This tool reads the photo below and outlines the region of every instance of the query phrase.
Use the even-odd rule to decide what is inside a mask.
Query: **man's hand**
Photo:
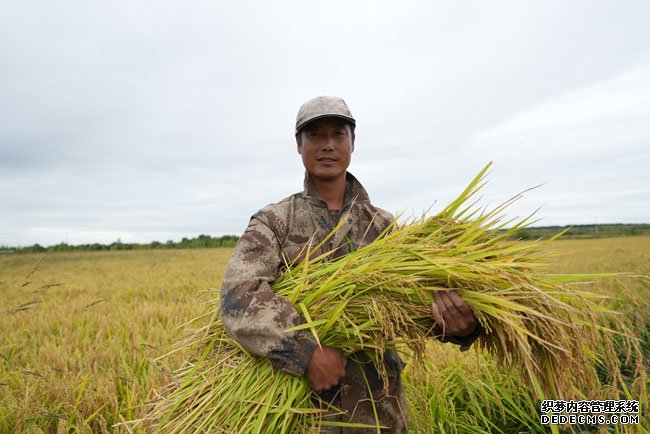
[[[314,391],[319,392],[329,389],[338,384],[340,379],[345,375],[345,368],[347,361],[345,357],[337,350],[330,347],[317,347],[312,356],[306,370],[305,375]]]
[[[463,337],[472,334],[478,325],[478,321],[473,312],[454,290],[445,290],[443,291],[434,291],[434,298],[435,302],[432,305],[432,313],[437,324],[442,330],[445,335]]]

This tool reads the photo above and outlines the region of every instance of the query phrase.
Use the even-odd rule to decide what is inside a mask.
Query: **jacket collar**
[[[370,203],[369,197],[365,189],[357,179],[350,173],[346,171],[346,189],[344,198],[343,209],[348,208],[352,202],[359,203]],[[308,202],[314,205],[327,208],[326,203],[318,192],[308,172],[305,172],[303,198]]]

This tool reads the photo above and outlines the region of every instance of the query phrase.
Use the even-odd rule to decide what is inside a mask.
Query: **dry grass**
[[[46,432],[76,428],[80,432],[127,432],[110,426],[114,423],[139,416],[142,410],[136,407],[151,398],[153,388],[169,380],[163,373],[153,368],[148,359],[167,351],[171,342],[180,336],[179,325],[202,311],[205,291],[218,285],[232,249],[72,253],[44,255],[0,255],[0,427],[0,432],[26,432],[38,426]]]
[[[201,291],[217,287],[230,255],[231,249],[208,250],[109,252],[53,254],[45,258],[38,269],[25,281],[43,255],[0,255],[0,432],[128,432],[125,427],[110,428],[113,423],[142,416],[145,402],[169,378],[155,369],[148,359],[164,353],[181,334],[177,327],[204,310],[203,302],[210,297]],[[555,258],[554,268],[559,272],[576,273],[627,271],[650,275],[650,237],[628,237],[612,239],[559,241],[554,244],[554,250],[568,255]],[[629,292],[612,282],[598,282],[593,288],[616,296],[615,304],[630,317],[638,319],[639,333],[647,329],[650,296],[648,284],[628,284]],[[458,422],[475,413],[471,404],[461,408],[455,396],[447,396],[444,403],[447,414],[455,414]],[[450,355],[462,355],[448,345],[439,345],[448,369],[455,364],[475,364],[476,355],[462,354],[467,358],[457,362]],[[488,378],[481,366],[463,369],[465,381]],[[166,362],[178,366],[182,356]],[[647,405],[644,410],[647,426]],[[456,387],[448,384],[446,391]],[[474,404],[480,401],[464,400]]]

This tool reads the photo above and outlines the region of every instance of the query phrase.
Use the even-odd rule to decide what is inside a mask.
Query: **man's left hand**
[[[434,303],[432,303],[432,313],[437,324],[442,330],[445,335],[463,337],[472,334],[475,330],[479,323],[473,312],[470,308],[460,297],[456,291],[447,289],[449,290],[440,290],[434,291]]]

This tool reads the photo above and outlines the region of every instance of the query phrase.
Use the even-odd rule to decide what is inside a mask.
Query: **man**
[[[342,98],[321,96],[307,102],[299,109],[295,129],[297,148],[306,171],[303,191],[262,209],[252,217],[246,230],[240,239],[224,276],[221,289],[221,308],[223,320],[228,333],[250,352],[267,357],[274,366],[293,375],[306,377],[313,389],[323,399],[344,410],[345,414],[328,413],[324,420],[386,426],[384,432],[407,433],[407,412],[400,376],[403,364],[395,351],[387,351],[384,357],[389,379],[386,388],[365,353],[357,353],[346,359],[337,349],[318,346],[309,331],[284,331],[304,321],[291,304],[274,293],[271,284],[282,272],[283,267],[297,259],[305,245],[314,237],[312,242],[315,246],[328,235],[343,216],[348,216],[344,224],[329,241],[321,247],[322,252],[335,250],[330,258],[336,258],[350,251],[350,242],[356,250],[370,243],[394,220],[390,214],[372,205],[364,188],[347,170],[354,150],[356,121]],[[432,309],[435,321],[445,333],[439,340],[457,343],[467,349],[481,331],[474,314],[454,291],[437,291]],[[323,427],[323,432],[348,433],[377,432],[371,429],[357,428]],[[370,392],[374,396],[375,410],[369,396]]]

